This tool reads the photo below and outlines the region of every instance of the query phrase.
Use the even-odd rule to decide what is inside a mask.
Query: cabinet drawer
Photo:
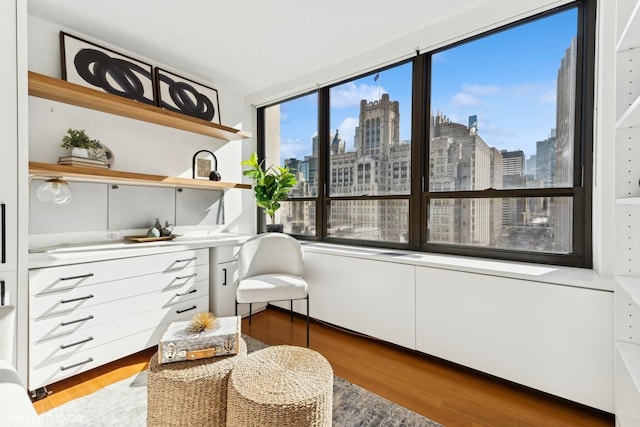
[[[208,249],[199,249],[128,258],[88,263],[36,269],[29,270],[29,283],[30,295],[46,293],[86,286],[105,282],[163,272],[167,274],[182,272],[195,266],[208,264]]]
[[[127,334],[127,329],[121,331],[120,338],[104,346],[80,351],[68,356],[65,360],[43,365],[37,368],[31,367],[29,374],[29,389],[32,390],[97,367],[120,358],[150,347],[156,346],[171,321],[188,319],[197,311],[193,310],[178,316],[173,320],[170,316],[165,323],[159,324],[152,328],[137,333]],[[206,299],[200,298],[193,301],[198,301],[198,310],[203,311],[199,309],[206,306]],[[185,304],[186,308],[190,304]]]
[[[181,302],[208,295],[208,280],[198,280],[200,281],[187,283],[179,288],[165,289],[159,292],[144,294],[103,304],[82,306],[70,311],[59,312],[53,315],[31,319],[29,337],[31,343],[58,338],[66,337],[75,332],[136,314],[156,309],[160,307],[168,307]]]
[[[177,319],[189,318],[200,311],[206,311],[208,307],[208,297],[206,296],[166,304],[160,308],[124,317],[110,322],[88,327],[74,331],[66,335],[30,343],[30,366],[35,369],[50,365],[65,365],[78,353],[102,347],[125,336],[137,333]]]
[[[236,255],[239,249],[239,246],[220,246],[212,249],[216,251],[216,261],[219,263],[233,261],[236,259]]]
[[[187,287],[197,282],[208,282],[209,274],[208,264],[186,268],[178,272],[174,271],[158,273],[91,285],[69,288],[50,293],[34,294],[30,296],[30,307],[29,311],[30,319],[68,314],[75,318],[77,309],[95,306],[117,300],[123,301],[136,295],[155,293],[167,295],[184,292]],[[154,298],[149,298],[138,311],[151,306],[158,300]]]

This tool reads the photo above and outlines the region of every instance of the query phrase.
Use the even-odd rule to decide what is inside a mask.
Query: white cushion
[[[238,303],[248,303],[278,301],[296,299],[303,299],[307,297],[308,285],[306,281],[302,278],[297,276],[284,274],[264,274],[250,277],[240,280],[237,289],[236,295]]]
[[[41,424],[37,414],[31,402],[26,390],[22,384],[17,373],[11,364],[5,360],[0,360],[0,426],[40,426]]]

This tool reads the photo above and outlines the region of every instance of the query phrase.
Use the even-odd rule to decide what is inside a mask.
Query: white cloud
[[[287,122],[288,120],[288,113],[286,112],[282,112],[281,110],[280,115],[280,122]]]
[[[354,147],[354,143],[355,129],[358,125],[360,121],[356,118],[348,117],[343,120],[343,122],[339,125],[338,130],[339,132],[345,142],[345,150],[349,151]],[[332,129],[332,136],[334,131]]]
[[[385,89],[381,87],[364,84],[357,85],[352,82],[340,86],[331,91],[331,106],[334,108],[339,108],[359,106],[361,100],[364,99],[371,102],[372,101],[378,100],[383,93],[387,93]]]
[[[482,103],[481,99],[477,97],[467,93],[459,92],[454,95],[452,102],[454,107],[458,107],[462,108],[467,107],[481,105]]]
[[[555,90],[548,90],[548,91],[541,93],[538,97],[538,98],[541,102],[546,104],[551,103],[555,103],[557,99],[556,92]]]
[[[475,96],[481,96],[492,95],[500,93],[502,90],[499,86],[495,85],[466,84],[464,84],[462,88],[464,93]]]
[[[306,143],[299,139],[294,140],[290,139],[286,141],[281,143],[280,148],[280,153],[281,159],[295,158],[299,159],[303,159],[305,155],[310,155],[309,144],[310,143]]]

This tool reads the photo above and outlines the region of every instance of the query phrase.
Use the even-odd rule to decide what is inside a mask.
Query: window
[[[591,234],[590,225],[591,193],[595,1],[581,0],[437,50],[423,52],[411,60],[330,86],[318,88],[318,92],[259,109],[259,139],[268,158],[293,168],[302,179],[281,212],[286,231],[299,236],[324,241],[576,266],[591,267]]]
[[[261,119],[262,137],[264,142],[261,147],[264,151],[265,166],[274,165],[286,166],[296,177],[298,182],[290,194],[290,200],[281,203],[281,207],[276,213],[276,222],[283,224],[286,233],[312,236],[316,236],[316,210],[319,184],[318,177],[318,98],[317,93],[312,93],[262,109]],[[265,220],[264,215],[260,220],[261,225]]]
[[[429,75],[430,135],[426,154],[429,164],[439,165],[429,175],[429,185],[425,193],[427,238],[424,248],[431,251],[456,252],[482,255],[484,249],[491,249],[565,256],[567,264],[584,255],[584,249],[579,247],[585,230],[575,228],[584,222],[582,216],[584,197],[583,179],[575,167],[583,157],[581,153],[589,148],[577,130],[576,89],[585,83],[580,81],[581,57],[578,53],[579,8],[574,6],[432,53],[429,57],[430,71]],[[432,232],[435,218],[448,218],[450,233]],[[447,213],[431,213],[431,206],[436,200],[450,207]]]

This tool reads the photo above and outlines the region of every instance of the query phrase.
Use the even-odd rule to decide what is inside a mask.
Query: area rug
[[[75,426],[109,427],[113,426],[146,427],[146,407],[147,403],[146,378],[146,370],[131,377],[108,386],[89,395],[69,402],[40,415],[40,420],[44,427]],[[366,390],[339,377],[334,376],[333,415],[333,426],[371,426],[412,427],[416,426],[436,427],[441,425],[418,414]],[[249,352],[266,347],[264,343],[243,334]]]

